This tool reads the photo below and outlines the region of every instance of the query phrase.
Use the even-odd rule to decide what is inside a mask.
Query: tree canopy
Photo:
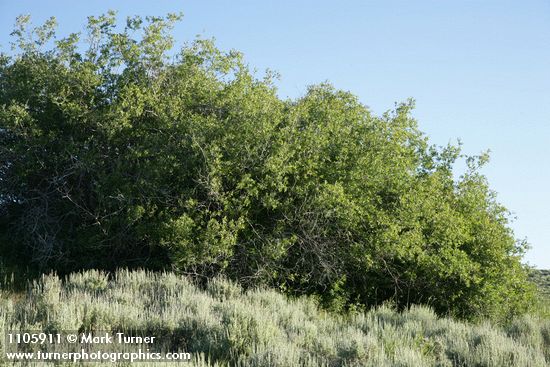
[[[394,110],[377,117],[352,94],[325,84],[311,86],[303,97],[291,101],[278,98],[271,73],[262,78],[251,72],[240,53],[219,51],[211,40],[197,39],[175,52],[170,31],[180,16],[128,18],[125,25],[117,26],[115,12],[89,19],[84,33],[56,39],[54,18],[36,28],[29,27],[29,17],[19,17],[15,31],[15,52],[0,55],[0,248],[3,261],[65,272],[87,268],[145,267],[152,269],[171,269],[201,277],[222,273],[246,285],[267,284],[293,294],[314,294],[332,308],[379,304],[390,300],[401,306],[425,302],[438,311],[468,318],[485,317],[501,318],[527,309],[532,291],[520,259],[526,244],[516,240],[510,228],[508,211],[498,202],[479,169],[488,157],[462,157],[459,146],[431,146],[411,115],[413,101],[397,104]],[[457,179],[453,171],[455,161],[465,158],[469,169]]]

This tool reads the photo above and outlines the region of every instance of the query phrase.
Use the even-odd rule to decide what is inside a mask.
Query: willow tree
[[[250,72],[239,52],[221,52],[208,40],[198,39],[177,51],[172,49],[171,27],[181,16],[130,18],[118,28],[114,12],[98,17],[89,17],[85,32],[55,39],[55,19],[31,29],[28,17],[20,17],[13,35],[15,51],[0,55],[0,231],[3,262],[66,272],[84,268],[143,267],[172,270],[201,277],[222,273],[247,285],[268,284],[292,294],[315,294],[331,308],[378,304],[390,300],[402,307],[415,303],[430,303],[437,311],[465,317],[503,317],[527,309],[532,292],[520,260],[526,244],[516,241],[509,226],[507,210],[497,202],[479,168],[487,158],[461,156],[459,146],[432,147],[411,116],[411,100],[377,117],[354,96],[325,84],[310,87],[304,96],[295,100],[280,100],[269,72],[263,79]],[[468,171],[456,180],[452,165],[463,158],[468,162]]]

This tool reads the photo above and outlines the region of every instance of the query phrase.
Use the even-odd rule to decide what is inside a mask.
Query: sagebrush
[[[324,311],[310,298],[289,299],[272,290],[257,289],[245,291],[237,284],[220,278],[211,279],[204,288],[197,287],[186,278],[170,273],[122,270],[110,275],[97,271],[72,274],[64,280],[54,275],[45,276],[33,284],[25,295],[16,299],[4,295],[0,312],[0,330],[43,330],[51,332],[58,330],[146,330],[169,339],[194,356],[194,366],[394,366],[479,366],[492,367],[521,366],[548,366],[550,362],[550,320],[528,315],[521,316],[501,328],[487,322],[472,324],[439,317],[429,307],[415,306],[401,313],[388,306],[382,306],[364,313],[341,315]]]

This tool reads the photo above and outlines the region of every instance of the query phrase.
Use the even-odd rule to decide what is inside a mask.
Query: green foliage
[[[221,52],[208,40],[198,39],[177,53],[170,52],[173,42],[168,32],[180,16],[128,18],[125,26],[117,28],[114,12],[102,16],[89,18],[84,38],[76,33],[52,43],[55,20],[29,31],[29,17],[20,17],[14,34],[18,53],[0,56],[0,247],[6,263],[32,264],[40,270],[54,269],[62,273],[84,268],[146,267],[152,269],[172,269],[200,277],[221,274],[247,285],[266,284],[293,294],[313,294],[331,309],[360,308],[391,300],[401,308],[420,303],[429,304],[439,313],[469,318],[506,318],[526,310],[530,304],[532,289],[520,260],[525,244],[516,241],[508,225],[508,212],[498,203],[479,169],[488,156],[467,157],[468,171],[455,180],[452,164],[461,157],[459,146],[431,147],[411,116],[412,100],[381,116],[375,116],[354,96],[325,84],[310,87],[303,98],[284,101],[278,98],[270,74],[261,80],[249,71],[239,52]]]
[[[487,322],[474,324],[439,317],[427,306],[415,306],[401,312],[385,306],[346,316],[323,311],[309,298],[288,299],[273,290],[251,289],[244,291],[236,284],[220,278],[210,280],[203,291],[186,278],[170,273],[155,273],[140,271],[118,271],[109,278],[105,272],[89,271],[70,275],[63,280],[50,274],[35,282],[19,301],[0,296],[0,332],[24,330],[48,331],[65,330],[124,332],[139,330],[158,337],[157,342],[191,353],[194,360],[189,366],[312,366],[405,366],[416,367],[431,366],[542,367],[550,364],[550,320],[526,315],[515,319],[507,326],[498,327]]]

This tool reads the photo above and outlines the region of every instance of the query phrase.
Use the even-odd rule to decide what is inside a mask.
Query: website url
[[[191,354],[186,352],[169,352],[163,353],[143,351],[139,349],[135,352],[106,352],[98,351],[88,352],[83,349],[79,352],[46,352],[42,351],[32,352],[6,352],[5,354],[8,360],[14,360],[19,361],[23,360],[46,361],[70,361],[74,362],[85,361],[107,361],[111,362],[126,361],[134,362],[137,361],[157,361],[170,360],[189,361],[191,358]]]

